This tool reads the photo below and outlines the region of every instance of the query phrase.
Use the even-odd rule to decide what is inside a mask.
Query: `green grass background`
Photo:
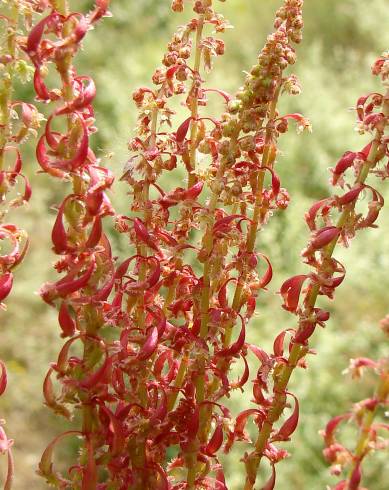
[[[261,295],[255,320],[250,326],[249,340],[267,348],[280,330],[294,325],[294,318],[280,308],[280,298],[276,293],[285,278],[294,273],[302,273],[306,270],[300,260],[300,252],[309,236],[303,218],[305,211],[313,201],[327,196],[330,191],[328,169],[345,150],[360,150],[366,140],[354,131],[355,113],[349,110],[359,95],[379,89],[379,84],[370,74],[370,65],[389,45],[388,0],[306,0],[304,42],[298,49],[298,61],[294,68],[302,83],[304,93],[296,98],[283,97],[280,108],[282,112],[301,112],[311,120],[314,133],[296,136],[293,130],[281,140],[282,154],[279,159],[278,170],[292,197],[291,205],[286,213],[275,215],[258,240],[263,252],[269,253],[275,269],[275,276],[268,292]],[[378,223],[380,228],[361,231],[349,249],[336,251],[336,255],[347,267],[347,276],[333,304],[325,299],[321,303],[332,312],[326,330],[319,329],[311,342],[318,355],[310,357],[308,370],[296,372],[290,388],[301,399],[301,422],[292,443],[284,444],[292,456],[277,466],[277,489],[324,489],[335,482],[322,458],[322,442],[318,432],[332,416],[346,410],[351,403],[370,393],[374,381],[368,377],[364,383],[351,381],[341,373],[350,357],[387,355],[388,345],[377,327],[378,320],[388,312],[389,210],[384,208]],[[16,477],[14,490],[47,488],[34,472],[47,442],[68,425],[42,406],[41,384],[49,363],[54,361],[61,344],[55,313],[35,293],[43,282],[53,278],[50,234],[55,214],[50,210],[68,190],[67,185],[39,173],[31,146],[25,150],[25,165],[33,186],[33,197],[28,207],[12,213],[9,219],[28,230],[31,238],[31,248],[27,258],[16,274],[13,293],[7,301],[8,311],[0,313],[0,357],[6,361],[9,372],[9,387],[0,401],[0,415],[7,420],[8,435],[15,438]],[[79,73],[93,75],[97,84],[96,114],[99,131],[92,143],[118,177],[127,158],[127,142],[135,125],[136,113],[130,94],[138,85],[148,85],[151,74],[160,61],[169,36],[186,17],[170,13],[168,0],[112,0],[113,19],[106,19],[89,34],[77,62]],[[281,0],[229,0],[224,3],[215,1],[215,5],[236,27],[225,34],[227,54],[216,62],[215,70],[208,79],[208,85],[234,92],[244,79],[243,70],[250,68],[272,27],[272,17]],[[388,489],[387,453],[370,459],[366,467],[366,485],[372,490]],[[225,459],[229,490],[242,489],[243,469],[239,459],[245,448],[242,444]],[[111,197],[118,212],[127,212],[129,205],[125,184],[117,183]],[[251,395],[249,387],[246,392],[233,397],[234,410],[245,408]],[[128,253],[126,241],[113,235],[115,251],[124,258]],[[70,446],[58,452],[59,461],[67,462],[77,449]],[[25,86],[18,95],[27,100],[33,93]],[[86,8],[91,2],[72,2],[76,9]],[[389,197],[388,185],[378,183],[385,197]],[[4,474],[4,457],[0,463]],[[171,181],[171,188],[179,184]]]

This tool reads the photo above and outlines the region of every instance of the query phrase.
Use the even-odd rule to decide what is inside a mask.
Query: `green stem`
[[[204,264],[203,283],[203,288],[201,302],[201,323],[200,336],[205,339],[208,333],[209,313],[211,290],[210,280],[211,268],[209,257],[213,247],[213,238],[212,231],[214,223],[214,213],[218,199],[218,193],[214,192],[212,196],[210,203],[208,207],[211,219],[208,225],[204,241],[204,247],[207,259]],[[255,240],[262,214],[262,193],[264,181],[264,170],[258,170],[256,177],[256,195],[252,223],[250,227],[247,239],[246,246],[248,252],[253,252],[255,245]],[[266,132],[264,150],[262,162],[264,166],[273,165],[270,161],[271,152],[270,151],[273,130],[271,125],[276,115],[276,109],[280,88],[278,88],[274,99],[269,107],[269,123]],[[205,398],[205,360],[200,359],[198,363],[199,376],[196,379],[196,398],[198,403],[202,402]],[[210,418],[213,411],[208,407],[203,407],[200,411],[200,425],[201,429],[199,436],[202,443],[206,442],[210,426]],[[240,278],[234,295],[232,307],[236,312],[239,312],[244,279]],[[224,339],[224,347],[228,346],[231,341],[232,331],[234,323],[232,321],[227,324]],[[223,160],[218,168],[218,172],[215,178],[216,183],[220,182],[225,171],[225,163]],[[240,131],[239,125],[235,133],[232,137],[231,142],[231,153],[234,153],[235,147]],[[218,381],[216,377],[210,388],[212,393],[217,389]]]
[[[252,220],[249,229],[246,244],[246,250],[248,254],[254,251],[257,234],[261,227],[264,214],[262,207],[262,198],[265,170],[258,170],[256,177],[255,201]],[[262,166],[272,166],[271,155],[271,151],[270,153],[273,131],[272,125],[276,115],[276,111],[281,85],[277,88],[274,98],[270,104],[268,122],[266,130],[264,149],[262,160]],[[243,288],[247,273],[247,271],[239,278],[235,292],[232,305],[232,309],[238,313],[240,311]],[[228,347],[231,341],[232,332],[234,323],[230,322],[227,326],[224,341],[224,347]]]
[[[143,186],[140,203],[144,205],[143,214],[143,219],[147,227],[151,217],[150,211],[147,205],[149,199],[150,183],[146,176]],[[150,138],[148,146],[148,149],[152,149],[156,144],[156,136],[158,120],[158,108],[154,107],[152,111],[150,130]],[[139,328],[143,329],[146,316],[144,306],[144,297],[141,293],[137,299],[137,321]],[[147,263],[143,260],[139,268],[139,281],[141,282],[146,279],[147,269]],[[143,244],[138,247],[138,254],[144,257],[148,257],[148,249],[146,245]]]
[[[191,106],[191,118],[192,116],[190,136],[191,141],[190,146],[190,172],[188,178],[188,188],[194,185],[196,180],[195,174],[196,162],[196,147],[197,149],[196,141],[198,130],[198,98],[193,96]],[[202,49],[201,45],[203,28],[204,26],[204,17],[202,14],[198,20],[195,43],[195,58],[193,72],[194,70],[194,79],[191,90],[194,90],[195,86],[198,82],[198,79],[200,68]]]
[[[208,212],[209,218],[203,240],[203,249],[206,257],[204,262],[203,275],[203,286],[200,305],[200,314],[201,318],[200,335],[201,339],[206,339],[208,334],[209,322],[209,311],[212,294],[211,285],[211,278],[212,270],[211,257],[214,244],[213,229],[215,222],[215,212],[219,197],[219,193],[213,191],[211,197],[208,207]],[[199,404],[205,400],[206,382],[205,377],[205,358],[197,359],[197,364],[198,374],[195,381],[196,391],[196,402]],[[207,422],[209,409],[203,406],[200,410],[200,428],[198,436],[201,442],[205,442],[208,434],[209,426]],[[216,184],[222,183],[223,176],[226,168],[226,162],[224,158],[219,165],[215,179]],[[232,136],[231,143],[231,152],[235,147],[240,129]],[[189,469],[192,473],[194,468],[188,468],[188,479],[189,477]]]
[[[133,490],[142,490],[148,487],[148,483],[146,474],[143,470],[146,459],[146,443],[147,435],[145,430],[145,437],[141,439],[131,453],[135,467],[139,468],[135,485]],[[143,187],[140,202],[143,206],[143,219],[146,226],[151,222],[151,211],[148,206],[150,195],[150,181],[146,173],[146,177],[143,183]],[[140,329],[144,329],[146,316],[144,297],[144,292],[141,292],[136,299],[136,318],[137,324]],[[154,148],[156,144],[159,109],[156,105],[152,110],[150,128],[150,138],[148,144],[148,149]],[[147,393],[146,382],[139,381],[138,391],[140,402],[143,407],[147,407]],[[139,268],[139,281],[142,282],[146,279],[147,271],[147,265],[146,261],[142,261]],[[138,248],[138,254],[144,257],[148,257],[148,246],[142,243]],[[144,372],[144,381],[146,381],[149,373],[149,368],[147,367]]]
[[[90,369],[96,364],[95,355],[97,346],[95,342],[90,338],[95,335],[100,328],[101,324],[94,309],[88,305],[84,309],[86,338],[84,339],[83,356],[83,365]],[[63,97],[66,102],[70,102],[74,99],[74,95],[72,87],[72,62],[74,54],[69,51],[63,58],[56,61],[56,68],[61,78]],[[82,431],[86,439],[91,437],[95,428],[96,414],[94,407],[90,405],[87,393],[84,400],[82,398]],[[70,114],[67,119],[68,123],[69,143],[65,156],[70,157],[72,149],[72,137],[78,137],[77,132],[76,121]],[[54,3],[56,10],[62,15],[66,17],[69,15],[69,5],[68,0],[56,0]],[[73,192],[77,194],[83,193],[83,177],[73,176]],[[70,35],[72,26],[68,25],[64,30],[64,37]],[[75,235],[79,234],[78,230],[73,230]]]
[[[389,372],[387,371],[381,374],[381,378],[375,394],[375,398],[377,403],[372,410],[364,409],[365,411],[360,429],[359,435],[354,454],[353,463],[348,475],[348,486],[347,490],[349,490],[350,480],[355,468],[362,460],[367,453],[371,427],[377,414],[379,405],[387,403],[389,394]]]
[[[180,366],[177,373],[176,379],[174,384],[175,390],[169,395],[168,400],[167,407],[168,405],[168,411],[171,412],[175,405],[178,395],[178,391],[181,387],[183,382],[185,378],[185,374],[187,369],[189,360],[189,356],[186,351],[181,361]]]
[[[255,475],[257,474],[264,450],[271,435],[273,426],[279,419],[285,407],[285,392],[292,374],[299,360],[305,356],[307,350],[304,346],[295,343],[292,347],[288,360],[283,366],[280,375],[276,377],[273,389],[274,397],[266,419],[263,424],[256,442],[255,447],[257,456],[252,466]],[[378,128],[366,161],[361,168],[355,182],[362,184],[366,181],[370,171],[376,164],[379,144],[385,128]],[[319,291],[319,286],[315,283],[311,281],[308,287],[307,295],[304,302],[308,310],[312,311],[315,306]],[[349,205],[340,215],[337,225],[340,228],[344,226],[353,210],[356,203]],[[338,241],[336,237],[327,247],[325,251],[327,259],[331,258]],[[383,108],[383,112],[387,117],[389,114],[389,91],[387,91],[384,101]],[[255,483],[247,477],[246,482],[245,490],[251,490]]]

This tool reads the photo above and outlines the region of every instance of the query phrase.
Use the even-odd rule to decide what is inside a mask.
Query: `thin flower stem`
[[[218,200],[218,193],[213,192],[208,208],[210,217],[205,234],[204,241],[204,250],[207,258],[204,263],[203,278],[203,286],[201,304],[201,323],[200,334],[201,338],[205,339],[208,333],[209,316],[208,311],[209,312],[211,288],[210,284],[211,268],[210,257],[214,243],[213,236],[213,228],[215,221],[215,217],[214,212],[216,208]],[[220,182],[223,176],[225,169],[225,163],[223,159],[218,169],[215,181]]]
[[[250,224],[247,238],[246,247],[247,254],[254,252],[256,237],[262,225],[261,217],[262,205],[262,195],[265,171],[263,170],[258,170],[257,176],[256,193],[252,221]],[[273,100],[269,105],[269,114],[266,132],[264,150],[263,155],[262,166],[272,165],[273,162],[270,162],[270,149],[273,132],[272,124],[276,115],[276,111],[281,85],[279,84]],[[241,277],[238,281],[234,295],[232,305],[232,309],[238,313],[241,305],[241,299],[245,277]],[[231,322],[227,325],[224,340],[224,348],[230,345],[233,327],[233,322]]]
[[[191,452],[187,452],[186,457],[186,461],[188,469],[187,474],[187,486],[188,490],[192,490],[195,489],[195,483],[197,470],[197,466],[196,462],[197,456],[196,452],[192,450]]]
[[[250,253],[254,250],[257,232],[261,225],[262,198],[262,194],[264,182],[264,170],[258,170],[256,178],[257,181],[255,202],[252,221],[249,230],[247,238],[247,252]],[[200,336],[205,339],[208,332],[210,298],[211,294],[210,281],[211,266],[208,259],[204,264],[203,285],[204,283],[201,306],[201,325]],[[270,158],[270,150],[273,133],[273,122],[276,116],[276,109],[281,86],[280,82],[273,99],[269,106],[269,110],[268,123],[266,131],[262,165],[265,166],[272,165]],[[203,444],[206,441],[210,427],[210,419],[213,411],[208,407],[202,407],[200,411],[200,440]],[[205,360],[201,360],[198,376],[196,382],[196,393],[198,402],[203,402],[205,395],[205,381],[204,377],[205,367]],[[212,250],[213,244],[212,228],[214,223],[214,218],[208,226],[204,241],[205,249],[208,257]],[[232,305],[233,309],[239,314],[242,290],[242,277],[238,282],[235,292]],[[224,338],[224,347],[230,345],[234,321],[230,321],[227,325]],[[219,195],[213,192],[209,207],[210,216],[213,217]],[[220,165],[215,179],[217,183],[221,181],[225,170],[225,164],[223,160]],[[241,128],[238,126],[237,130],[232,139],[231,144],[233,149],[237,142]],[[216,377],[210,388],[211,394],[216,390],[219,383]]]
[[[149,223],[151,218],[151,212],[148,206],[150,198],[150,182],[146,176],[139,202],[143,207],[143,219],[145,223]],[[146,460],[146,436],[140,440],[135,449],[132,453],[135,465],[139,468],[143,468]],[[156,144],[158,120],[158,116],[159,112],[158,107],[154,107],[152,111],[150,127],[150,137],[148,147],[149,150],[153,149]],[[144,329],[145,325],[146,313],[144,303],[144,294],[139,294],[136,299],[137,305],[136,319],[137,317],[137,324],[140,329]],[[141,490],[148,485],[146,474],[141,471],[133,490]],[[140,383],[139,390],[139,396],[142,407],[147,407],[147,391],[145,383]],[[147,273],[147,265],[145,261],[142,261],[139,267],[139,281],[141,282],[145,280]],[[144,244],[138,245],[138,253],[143,257],[148,257],[148,247]]]
[[[149,201],[149,195],[150,185],[147,177],[144,182],[143,191],[141,196],[144,209],[143,210],[143,218],[145,223],[148,223],[150,219],[150,211],[147,205]],[[158,108],[154,107],[152,112],[150,130],[150,139],[148,147],[150,149],[154,148],[156,141],[156,136],[158,121]],[[139,328],[143,328],[145,320],[144,297],[142,294],[137,297],[137,319]],[[139,268],[139,281],[145,281],[147,270],[147,265],[145,261],[142,261]],[[138,248],[138,252],[142,257],[147,257],[148,253],[147,246],[142,243]],[[145,395],[144,393],[142,396],[144,402]]]
[[[255,202],[252,221],[250,225],[246,243],[246,248],[248,253],[252,253],[255,247],[256,236],[262,225],[261,219],[261,214],[262,194],[264,182],[264,171],[258,169],[256,181],[257,179]],[[273,99],[269,104],[269,115],[265,138],[265,142],[263,156],[263,166],[273,165],[270,161],[270,146],[272,138],[272,123],[276,115],[276,110],[281,87],[280,83]],[[241,277],[237,283],[232,303],[232,309],[239,314],[241,303],[241,299],[245,277]],[[223,346],[226,347],[230,346],[234,322],[230,321],[226,327]],[[215,392],[219,384],[219,381],[216,377],[210,389],[211,393]],[[223,361],[221,361],[221,367],[222,367]],[[237,141],[237,136],[235,141]]]
[[[262,205],[262,195],[265,170],[259,170],[257,183],[255,204],[254,208],[252,221],[247,240],[247,252],[251,253],[254,251],[257,234],[262,225],[261,219]],[[271,146],[274,128],[274,120],[276,116],[276,110],[281,86],[281,82],[278,82],[278,87],[269,108],[269,112],[268,123],[266,129],[265,143],[262,161],[262,166],[273,166],[273,162],[271,160]]]
[[[262,426],[255,445],[257,457],[251,462],[251,467],[253,474],[257,474],[260,463],[265,449],[270,437],[274,423],[278,421],[285,407],[286,399],[285,392],[290,380],[292,374],[297,365],[299,360],[304,357],[307,351],[306,347],[300,344],[294,343],[287,361],[283,366],[280,375],[276,377],[273,390],[274,396],[272,401],[272,405]],[[383,133],[383,129],[377,129],[375,137],[366,161],[362,166],[356,179],[356,183],[364,184],[368,176],[370,169],[376,164],[378,151],[378,145]],[[305,299],[305,303],[313,312],[319,292],[319,286],[312,282],[308,286],[308,291]],[[342,213],[337,223],[337,227],[343,227],[356,204],[351,204]],[[326,258],[331,258],[337,243],[337,237],[328,246],[326,250]],[[383,106],[383,111],[385,116],[389,116],[389,90],[386,94]],[[245,490],[251,490],[256,482],[246,478]]]
[[[182,384],[185,379],[185,376],[188,365],[189,360],[189,356],[187,352],[186,352],[183,357],[181,361],[180,366],[177,373],[176,379],[174,384],[175,390],[169,395],[168,400],[167,406],[169,411],[173,410],[178,396],[179,390],[181,388]]]
[[[56,10],[63,15],[66,16],[69,14],[68,0],[52,0],[52,2]]]
[[[255,191],[256,193],[252,221],[249,228],[246,245],[248,254],[254,251],[256,237],[262,223],[262,194],[265,174],[264,170],[258,170],[256,178],[257,183]],[[268,122],[266,131],[262,165],[266,166],[274,164],[270,160],[270,149],[273,133],[273,122],[276,116],[276,111],[281,84],[279,84],[274,97],[272,101],[269,105],[269,111]],[[204,265],[204,273],[203,277],[204,283],[201,320],[202,319],[200,335],[204,338],[207,336],[209,317],[208,312],[210,304],[210,288],[206,276],[209,272],[210,267],[207,261]],[[202,407],[200,414],[200,439],[203,444],[206,441],[210,427],[212,411],[209,407]],[[243,289],[244,277],[238,281],[231,308],[239,314],[241,303],[241,297]],[[203,369],[200,368],[196,386],[196,393],[199,392],[200,396],[204,398],[204,387],[205,383]],[[230,346],[234,322],[230,321],[226,327],[223,345],[226,347]],[[213,246],[212,227],[209,226],[206,233],[205,248],[208,255],[211,251]],[[210,216],[213,216],[216,207],[218,195],[213,193],[209,206]],[[224,166],[222,161],[216,176],[216,182],[220,182],[224,172]],[[237,142],[241,128],[238,126],[236,134],[232,137],[231,144],[233,149]],[[216,377],[209,389],[210,393],[214,393],[219,385],[219,381]],[[221,360],[220,367],[225,363]]]
[[[191,123],[190,142],[190,163],[191,171],[188,177],[188,188],[194,185],[196,180],[195,172],[196,164],[196,141],[198,129],[198,97],[193,97],[191,105],[191,115],[192,119]],[[200,70],[202,47],[201,48],[202,35],[204,24],[204,15],[199,15],[196,32],[195,47],[194,76],[192,87],[192,91],[198,82]]]
[[[210,258],[214,244],[213,229],[215,221],[215,211],[218,201],[219,196],[217,192],[213,192],[208,206],[210,219],[208,223],[204,238],[203,246],[207,258],[204,263],[203,276],[203,285],[201,301],[201,318],[200,337],[205,340],[208,334],[209,322],[209,312],[211,297],[211,270],[212,268]],[[198,374],[196,378],[196,399],[197,403],[202,403],[205,398],[206,383],[205,376],[205,359],[201,358],[198,364]],[[200,410],[199,436],[200,442],[205,443],[209,429],[209,420],[210,411],[208,407],[202,406]],[[215,179],[216,184],[221,182],[227,165],[224,158],[219,165]],[[232,139],[232,145],[235,146],[239,133],[239,128]],[[190,472],[193,473],[194,469],[189,467]],[[188,473],[188,482],[189,480],[189,471]]]
[[[364,409],[365,413],[364,414],[363,421],[360,428],[359,435],[353,456],[353,462],[350,469],[348,479],[348,485],[347,490],[350,490],[351,480],[352,475],[356,467],[362,460],[364,458],[369,440],[370,431],[378,411],[378,407],[386,402],[389,395],[389,373],[386,369],[381,375],[381,378],[376,390],[375,399],[377,402],[374,406],[374,408],[369,410],[366,406]]]

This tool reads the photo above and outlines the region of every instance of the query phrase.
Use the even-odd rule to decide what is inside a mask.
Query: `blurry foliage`
[[[388,0],[307,0],[305,8],[305,38],[298,50],[298,61],[295,68],[303,87],[302,95],[296,98],[284,97],[281,104],[283,112],[301,112],[312,120],[314,133],[295,138],[292,132],[281,139],[283,151],[279,158],[278,170],[292,197],[289,211],[273,220],[258,240],[262,250],[269,253],[275,269],[275,275],[270,290],[259,297],[257,319],[250,326],[249,341],[268,347],[276,332],[293,325],[293,316],[281,310],[279,297],[275,293],[288,274],[305,272],[299,254],[309,236],[302,217],[313,200],[327,195],[328,169],[345,150],[362,148],[364,140],[353,131],[354,113],[348,111],[359,95],[379,88],[370,73],[371,61],[389,46],[389,30],[385,29]],[[347,275],[334,303],[329,305],[332,317],[326,330],[317,332],[312,342],[319,355],[309,357],[309,370],[297,372],[290,389],[301,398],[301,423],[288,448],[293,457],[278,466],[277,488],[284,490],[297,488],[322,489],[333,481],[321,455],[322,443],[318,433],[332,416],[341,412],[368,390],[369,386],[351,382],[341,374],[351,356],[381,356],[386,348],[376,324],[388,311],[387,299],[389,260],[385,239],[389,234],[388,210],[383,210],[377,230],[362,232],[348,250],[343,250],[338,256],[346,265]],[[62,190],[45,175],[38,174],[31,146],[26,161],[34,192],[29,208],[11,218],[29,231],[32,243],[28,257],[16,274],[14,290],[6,313],[1,312],[0,357],[7,362],[10,380],[6,395],[0,398],[0,413],[7,421],[9,435],[15,438],[16,475],[15,490],[47,488],[34,473],[41,453],[62,422],[42,405],[41,384],[49,363],[53,361],[61,345],[55,311],[48,308],[34,292],[50,277],[54,256],[51,251],[50,233],[54,215],[48,209],[60,201]],[[87,36],[84,49],[77,61],[79,73],[95,76],[98,89],[96,115],[99,132],[94,139],[96,152],[119,176],[127,157],[127,140],[136,120],[136,112],[130,95],[138,85],[147,85],[176,24],[183,22],[183,16],[170,14],[170,0],[112,0],[113,18],[107,19]],[[225,34],[227,53],[218,63],[208,85],[234,92],[243,79],[242,71],[250,68],[272,26],[273,13],[282,0],[229,0],[218,8],[236,27]],[[388,488],[383,475],[385,454],[375,460],[371,459],[365,484],[375,490]],[[240,490],[243,479],[237,450],[227,457],[229,473],[229,490]],[[112,200],[119,213],[129,209],[125,185],[118,182]],[[244,396],[237,392],[233,404],[244,408],[250,397],[248,390]],[[116,235],[113,240],[117,255],[124,253],[127,244]],[[31,97],[32,91],[25,88],[18,95],[26,101]],[[77,9],[87,8],[91,2],[77,0]],[[169,183],[173,187],[179,185],[178,179]],[[389,189],[382,189],[385,196],[389,197]],[[61,452],[59,459],[70,457]],[[258,367],[253,360],[252,373]],[[70,450],[77,451],[76,443]]]

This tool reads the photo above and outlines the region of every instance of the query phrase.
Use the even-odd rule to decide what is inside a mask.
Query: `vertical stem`
[[[148,207],[150,183],[146,176],[143,185],[142,195],[141,196],[141,202],[144,206],[143,213],[143,217],[146,227],[151,219],[150,211]],[[150,137],[148,149],[154,148],[156,144],[156,135],[158,120],[158,107],[153,107],[150,126]],[[144,298],[143,294],[140,294],[137,299],[137,320],[139,328],[144,328],[145,317],[144,304]],[[139,281],[143,282],[146,278],[147,268],[146,262],[142,261],[139,268]],[[148,250],[146,245],[143,244],[139,246],[138,253],[144,257],[148,257]]]
[[[188,453],[187,451],[186,458],[186,463],[188,468],[187,477],[187,486],[188,490],[194,490],[195,488],[195,484],[197,469],[197,453],[190,449]]]
[[[87,368],[91,368],[91,361],[94,357],[93,354],[96,348],[95,342],[91,340],[91,336],[95,335],[101,325],[96,316],[95,311],[91,306],[84,306],[84,312],[86,324],[85,331],[86,336],[84,340],[83,353],[83,363]],[[72,85],[72,63],[73,55],[70,51],[63,59],[57,61],[56,66],[61,78],[64,101],[71,102],[74,97]],[[82,404],[82,431],[86,442],[90,438],[94,430],[95,412],[94,407],[89,404],[87,394]],[[69,14],[69,5],[68,0],[56,0],[53,2],[57,11],[66,18]],[[69,143],[66,152],[68,158],[72,152],[71,143],[72,132],[76,130],[75,121],[71,114],[68,117],[68,125]],[[83,191],[83,181],[81,177],[75,175],[73,178],[73,192],[80,195]],[[65,36],[70,34],[70,25],[64,28],[64,34]],[[77,229],[73,233],[78,234]],[[93,446],[93,440],[89,441]]]
[[[212,296],[211,285],[211,275],[212,271],[211,256],[214,242],[213,231],[215,220],[215,212],[219,196],[217,192],[213,192],[208,207],[209,221],[205,233],[203,241],[203,247],[206,257],[203,270],[203,286],[200,307],[201,322],[200,331],[200,337],[205,340],[208,334],[210,301]],[[198,360],[198,374],[195,381],[196,389],[196,401],[198,405],[205,400],[206,391],[205,368],[206,358],[202,358]],[[209,427],[207,423],[209,408],[203,406],[200,410],[199,434],[198,434],[201,443],[205,443]],[[226,167],[226,162],[224,158],[219,165],[215,179],[216,184],[222,182],[223,177]],[[236,134],[232,136],[231,143],[232,148],[235,147],[239,132],[238,129]],[[193,472],[195,472],[196,466],[193,468],[188,468],[188,485]]]
[[[145,466],[146,454],[146,434],[142,441],[137,445],[132,452],[133,459],[136,466],[138,468],[134,490],[142,490],[150,484],[146,479],[146,473],[142,470]],[[150,197],[150,182],[146,173],[140,202],[143,206],[143,218],[146,228],[151,220],[151,213],[148,204]],[[140,292],[136,299],[136,309],[137,324],[140,329],[145,329],[145,324],[146,314],[144,304],[144,293]],[[148,149],[153,149],[156,145],[158,118],[158,108],[156,105],[152,111],[150,126],[150,136],[148,144]],[[147,394],[146,383],[142,380],[139,384],[139,396],[141,405],[146,408],[147,406]],[[139,267],[139,281],[142,282],[146,279],[147,269],[147,263],[143,260]],[[139,255],[146,258],[148,255],[148,246],[142,243],[138,248]],[[146,379],[148,375],[148,369],[146,369],[144,375]]]
[[[190,146],[190,164],[191,172],[188,177],[188,187],[192,187],[195,183],[196,153],[196,141],[198,130],[198,98],[193,96],[191,106],[191,118],[192,116],[190,137],[191,141]],[[196,86],[199,82],[199,75],[202,49],[201,45],[202,35],[204,24],[204,17],[202,14],[198,20],[195,44],[195,59],[193,71],[194,71],[194,78],[191,91],[196,90]]]
[[[174,385],[176,390],[169,395],[168,400],[167,406],[169,412],[173,410],[175,404],[178,396],[178,389],[181,387],[185,377],[185,375],[189,360],[189,356],[188,352],[185,352],[181,361],[180,366],[177,373],[176,379]]]
[[[389,394],[389,372],[387,371],[381,374],[381,378],[375,394],[375,398],[377,403],[372,410],[364,409],[365,411],[360,429],[359,435],[354,454],[353,463],[349,473],[347,490],[350,490],[350,483],[351,477],[357,464],[360,464],[366,453],[367,446],[370,439],[370,430],[378,411],[378,408],[380,404],[384,405],[387,401]]]
[[[252,469],[255,475],[258,470],[262,457],[272,431],[273,424],[278,421],[285,407],[285,400],[284,393],[287,387],[292,374],[300,358],[304,356],[306,352],[306,348],[299,344],[294,343],[290,352],[289,357],[287,362],[283,364],[280,375],[275,380],[273,390],[273,400],[267,416],[262,426],[255,445],[257,456],[252,465]],[[366,180],[370,170],[376,165],[379,147],[379,143],[383,135],[385,126],[376,130],[376,134],[367,159],[362,166],[356,179],[355,183],[363,184]],[[317,298],[319,294],[319,285],[312,281],[308,286],[307,295],[304,302],[309,311],[312,311],[315,306]],[[344,209],[339,218],[337,223],[337,227],[342,228],[346,223],[356,203],[352,203]],[[338,242],[336,237],[325,249],[326,258],[330,259]],[[382,109],[385,116],[389,116],[389,89],[385,96]],[[245,490],[251,490],[256,481],[252,482],[247,476]]]
[[[14,464],[14,460],[13,456],[12,451],[11,449],[8,449],[7,454],[8,462],[8,466],[6,480],[4,484],[4,489],[2,490],[11,490],[13,485],[14,479],[14,469],[15,471]]]
[[[256,238],[258,232],[261,226],[262,196],[265,171],[259,169],[257,173],[256,192],[252,221],[249,228],[246,244],[246,252],[251,253],[254,251]],[[264,149],[262,160],[262,166],[268,166],[274,164],[270,160],[271,154],[270,150],[273,131],[272,125],[276,114],[276,109],[280,92],[281,84],[279,84],[273,99],[269,106],[269,113],[266,131]],[[239,278],[235,292],[232,305],[233,310],[239,313],[241,302],[241,298],[243,290],[243,286],[245,279],[245,274],[243,277]],[[227,326],[224,341],[224,347],[227,347],[231,341],[232,332],[234,323],[230,322]]]

